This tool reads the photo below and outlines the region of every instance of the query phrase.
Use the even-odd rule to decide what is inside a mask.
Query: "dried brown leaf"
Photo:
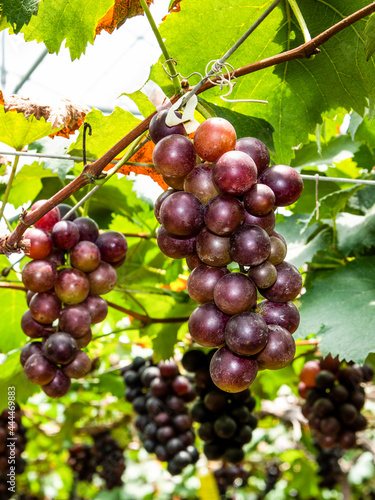
[[[113,33],[114,29],[118,28],[129,18],[133,17],[137,15],[143,14],[143,10],[140,4],[139,0],[115,0],[114,6],[100,19],[96,28],[96,34],[99,34],[103,29],[109,33]],[[150,5],[154,0],[146,0],[147,4]]]

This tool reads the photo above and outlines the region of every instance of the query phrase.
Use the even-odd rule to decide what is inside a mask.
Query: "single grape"
[[[30,302],[32,298],[37,292],[33,292],[30,290],[29,289],[26,293],[26,300],[28,307],[30,303]]]
[[[116,272],[110,264],[106,262],[102,261],[101,262],[97,269],[87,274],[87,277],[89,281],[90,293],[92,295],[102,295],[108,293],[113,289],[115,285],[117,280],[117,276]]]
[[[67,394],[69,390],[71,385],[71,381],[69,377],[64,374],[62,370],[57,370],[56,374],[52,381],[46,385],[42,385],[42,390],[50,397],[55,398],[59,398]]]
[[[166,119],[169,109],[162,109],[155,114],[152,118],[149,125],[149,133],[152,141],[156,144],[165,137],[175,134],[186,136],[186,132],[184,127],[182,123],[172,126],[168,126],[166,123]],[[182,117],[181,113],[176,111],[174,112],[177,117]]]
[[[52,363],[46,358],[40,354],[36,353],[31,355],[26,361],[24,367],[25,374],[28,379],[33,383],[38,385],[42,385],[47,384],[53,379],[55,375],[57,370],[56,365]]]
[[[267,288],[271,286],[275,283],[277,276],[277,272],[276,267],[267,260],[257,266],[251,267],[248,272],[249,277],[255,284],[259,288]]]
[[[271,211],[275,205],[275,196],[271,188],[264,184],[254,184],[244,195],[243,201],[246,211],[255,216],[261,216],[265,215]]]
[[[254,161],[257,167],[258,176],[266,169],[268,168],[270,161],[270,155],[268,150],[266,146],[263,142],[256,138],[252,137],[245,137],[238,140],[237,141],[234,149],[237,151],[241,151],[249,155]]]
[[[57,364],[61,364],[65,365],[73,361],[78,351],[78,347],[76,342],[74,338],[67,333],[62,332],[58,332],[51,335],[46,341],[44,345],[44,353],[47,358],[51,361]]]
[[[305,383],[308,387],[315,387],[315,380],[317,375],[320,371],[320,367],[319,362],[315,360],[311,360],[306,362],[300,373],[300,380]]]
[[[99,266],[101,259],[101,253],[97,245],[89,241],[80,241],[73,247],[70,253],[70,262],[73,267],[83,272],[90,272],[95,270]]]
[[[206,355],[203,351],[196,349],[192,350],[188,351],[184,354],[182,358],[181,363],[185,370],[189,372],[195,372],[206,363]]]
[[[55,245],[60,248],[64,250],[70,249],[78,242],[80,237],[78,229],[74,222],[70,221],[58,221],[54,226],[52,230],[52,238]]]
[[[162,174],[167,176],[178,177],[184,176],[194,168],[196,161],[196,155],[193,144],[188,138],[180,135],[175,134],[166,137],[162,139],[157,143],[153,152],[153,162],[156,169]]]
[[[302,286],[302,278],[297,268],[293,265],[285,261],[276,266],[277,276],[275,283],[270,287],[266,289],[259,289],[260,292],[263,297],[273,302],[286,302],[294,300],[300,293]]]
[[[219,417],[219,418],[215,420],[214,425],[213,423],[214,430],[217,436],[224,439],[228,439],[232,437],[235,433],[237,429],[237,425],[234,419],[225,414]]]
[[[158,363],[158,365],[161,376],[166,379],[174,377],[178,375],[179,374],[179,370],[177,365],[175,361],[173,360],[163,360]]]
[[[268,324],[278,325],[286,329],[292,334],[297,330],[300,322],[300,316],[297,307],[291,302],[277,303],[266,300],[262,300],[257,307],[257,312],[264,320]]]
[[[232,235],[230,239],[230,254],[233,260],[241,265],[248,266],[255,266],[259,265],[267,259],[270,253],[270,239],[266,231],[259,227],[245,224]]]
[[[263,172],[259,178],[259,183],[264,184],[271,188],[275,195],[275,205],[279,207],[282,206],[288,206],[297,201],[301,194],[303,189],[303,182],[301,176],[296,170],[289,166],[281,165],[277,165],[270,167]]]
[[[76,269],[68,268],[59,271],[57,280],[55,284],[55,292],[59,299],[66,304],[76,304],[84,301],[88,296],[90,289],[90,283],[88,277],[83,272]]]
[[[213,295],[216,306],[224,313],[230,315],[235,315],[251,309],[256,304],[257,296],[257,291],[253,282],[246,276],[240,273],[230,273],[220,279],[215,286]]]
[[[62,203],[57,206],[60,214],[60,219],[64,219],[63,218],[73,207],[67,204]],[[74,221],[77,217],[78,219],[78,214],[76,210],[74,210],[70,216],[66,220]]]
[[[20,362],[22,366],[24,366],[29,357],[33,355],[34,354],[42,355],[43,353],[43,346],[42,342],[37,341],[33,341],[25,345],[22,349],[20,356]]]
[[[59,249],[52,249],[50,253],[43,259],[52,264],[57,268],[60,267],[64,265],[66,261],[65,257],[65,253],[63,250]]]
[[[211,232],[205,227],[201,231],[197,237],[196,246],[197,254],[201,261],[210,266],[220,267],[228,265],[232,260],[229,252],[230,244],[230,237],[219,236]]]
[[[335,375],[330,372],[326,370],[321,370],[317,375],[315,379],[315,387],[318,389],[324,390],[329,389],[329,390],[333,388],[335,381]]]
[[[30,239],[30,245],[29,249],[25,252],[27,256],[33,259],[44,259],[51,252],[52,248],[52,239],[50,235],[45,231],[41,229],[35,228],[28,228],[24,234],[24,239]]]
[[[181,258],[185,258],[191,254],[195,252],[196,242],[196,236],[181,237],[170,233],[163,227],[165,226],[160,226],[157,233],[157,242],[160,249],[165,255],[171,258],[177,259]]]
[[[97,223],[92,219],[88,217],[77,217],[73,222],[77,227],[79,231],[80,236],[79,241],[90,241],[95,243],[99,235],[99,229]]]
[[[126,257],[127,249],[128,248],[127,241],[125,237],[122,233],[115,231],[107,231],[101,234],[100,234],[95,243],[97,246],[99,248],[102,260],[110,263],[118,261]]]
[[[235,354],[239,356],[251,356],[260,352],[266,345],[269,339],[269,332],[268,327],[264,320],[255,313],[246,312],[245,312],[232,316],[225,327],[225,341],[229,349]]]
[[[160,224],[161,224],[160,212],[161,206],[165,199],[172,194],[177,192],[177,190],[175,189],[168,189],[162,193],[156,200],[154,206],[154,211],[155,217]]]
[[[213,390],[209,392],[208,392],[204,398],[204,404],[205,408],[206,408],[212,412],[218,412],[226,407],[227,403],[227,398],[225,394],[224,393],[217,390]],[[207,414],[207,410],[205,413]]]
[[[186,258],[186,263],[189,268],[191,271],[193,270],[200,265],[204,263],[201,261],[196,253],[195,253],[188,255]]]
[[[89,331],[91,323],[91,317],[90,313],[86,307],[85,308],[83,303],[78,305],[71,305],[66,307],[60,312],[59,321],[59,329],[64,332],[68,333],[75,338],[81,337]]]
[[[274,231],[271,232],[270,235],[271,236],[278,238],[283,242],[286,248],[287,248],[287,244],[285,239],[281,234],[274,230]]]
[[[89,295],[85,301],[81,305],[87,308],[90,314],[91,318],[91,324],[99,323],[105,319],[107,315],[108,311],[108,307],[107,303],[104,299],[97,295]]]
[[[58,276],[55,266],[49,262],[42,260],[36,260],[29,262],[23,267],[22,272],[22,281],[26,288],[34,292],[46,292],[52,288],[53,288]]]
[[[199,233],[204,224],[204,207],[200,200],[192,194],[181,191],[172,194],[165,199],[160,209],[160,214],[161,222],[167,231],[174,235],[183,236],[192,236]]]
[[[79,349],[83,349],[85,347],[91,342],[92,338],[92,333],[91,328],[85,335],[76,339],[76,342]]]
[[[283,368],[293,361],[295,353],[295,343],[294,339],[288,330],[278,325],[268,325],[269,338],[265,347],[256,358],[260,369],[269,369],[274,370]]]
[[[35,321],[47,325],[49,325],[55,321],[59,316],[61,308],[61,303],[58,297],[53,293],[44,292],[42,293],[38,293],[31,299],[29,307],[31,315]]]
[[[248,357],[241,357],[236,355],[229,350],[227,346],[222,346],[214,355],[210,364],[210,373],[212,380],[218,388],[226,392],[234,393],[239,392],[244,390],[252,384],[256,377],[258,369],[258,364],[256,360]]]
[[[275,221],[275,214],[272,209],[268,214],[261,216],[256,216],[252,215],[245,210],[244,224],[251,225],[255,225],[263,229],[270,235],[274,233]]]
[[[228,121],[222,118],[216,117],[208,119],[200,124],[197,129],[194,136],[194,144],[195,150],[200,157],[205,161],[214,162],[223,154],[234,149],[236,142],[236,132],[232,124]]]
[[[212,165],[208,163],[198,164],[188,173],[184,179],[184,190],[198,197],[204,205],[212,198],[221,193],[213,181],[212,170]]]
[[[177,177],[174,176],[162,175],[162,178],[167,185],[177,191],[183,191],[185,176],[181,176]]]
[[[21,319],[21,328],[24,333],[28,336],[32,338],[40,338],[48,336],[51,332],[52,324],[48,325],[39,323],[33,319],[30,310],[27,310],[23,315]]]
[[[213,302],[214,298],[214,290],[215,286],[222,277],[229,273],[229,270],[225,267],[214,267],[203,264],[201,264],[192,271],[187,280],[187,290],[190,297],[195,301],[200,304],[208,302]]]
[[[57,207],[54,207],[48,212],[40,219],[34,224],[35,227],[46,231],[51,231],[54,226],[60,219],[60,213]],[[41,199],[43,200],[39,200],[32,205],[30,209],[30,212],[35,210],[41,207],[43,204],[49,200]]]
[[[67,377],[77,379],[80,378],[85,377],[90,370],[92,365],[92,362],[87,354],[83,351],[79,350],[76,355],[73,361],[63,367],[62,370]]]
[[[182,396],[188,392],[191,387],[189,382],[187,378],[181,375],[179,375],[173,380],[172,384],[172,388],[175,393],[179,396]]]
[[[212,232],[220,236],[224,236],[232,234],[237,229],[241,226],[244,220],[244,209],[242,203],[235,197],[228,195],[219,195],[209,200],[205,207],[204,220],[208,229]]]
[[[230,317],[222,312],[212,303],[207,303],[200,306],[194,310],[189,319],[188,324],[189,332],[192,338],[199,344],[206,347],[214,347],[222,345],[225,341],[224,334],[225,327]]]
[[[271,246],[270,254],[267,260],[272,264],[276,266],[282,263],[284,260],[286,256],[287,252],[286,246],[284,244],[279,238],[272,236],[270,236]]]
[[[254,161],[245,153],[238,151],[230,151],[223,154],[215,163],[213,169],[213,178],[216,185],[223,193],[238,196],[243,194],[247,191],[256,183],[257,175],[257,170]]]

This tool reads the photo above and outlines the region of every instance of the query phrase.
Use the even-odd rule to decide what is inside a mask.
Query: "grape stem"
[[[91,164],[85,166],[82,173],[43,204],[37,209],[25,214],[22,220],[11,234],[0,237],[0,253],[16,252],[25,247],[25,242],[22,237],[27,228],[32,225],[53,208],[83,187],[90,183],[92,179],[98,177],[106,166],[113,160],[126,148],[141,135],[147,131],[151,119],[156,113],[155,111],[140,123],[102,156]],[[239,68],[231,72],[231,77],[239,77],[292,60],[307,58],[319,52],[318,47],[346,28],[375,11],[375,1],[371,4],[357,11],[331,27],[309,41],[293,49]],[[197,94],[212,88],[214,84],[208,81],[196,92]],[[173,104],[181,97],[177,94],[170,99]]]

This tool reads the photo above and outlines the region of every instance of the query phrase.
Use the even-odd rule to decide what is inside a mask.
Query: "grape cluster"
[[[7,500],[12,497],[13,493],[10,489],[11,484],[9,483],[15,475],[22,474],[25,468],[26,462],[21,456],[26,446],[26,427],[22,424],[20,407],[17,404],[15,410],[11,412],[5,408],[0,415],[0,500]],[[9,475],[11,471],[15,473],[11,476]]]
[[[366,417],[360,413],[365,401],[365,392],[363,384],[372,380],[374,373],[369,365],[345,364],[329,355],[325,358],[306,362],[300,374],[299,395],[307,400],[302,407],[302,413],[308,419],[310,427],[319,446],[324,449],[331,449],[337,446],[342,449],[346,450],[354,447],[356,443],[356,432],[364,430],[367,425]]]
[[[104,431],[94,436],[94,445],[82,444],[77,444],[69,449],[69,455],[68,463],[75,473],[79,481],[83,481],[92,482],[93,476],[96,472],[105,482],[106,486],[109,490],[122,485],[122,475],[125,470],[125,462],[123,453],[123,449],[115,439],[111,435],[109,431]]]
[[[247,483],[250,476],[249,472],[243,468],[241,464],[238,465],[234,464],[223,464],[222,466],[214,471],[214,475],[218,488],[220,496],[225,497],[227,489],[233,486],[238,487],[244,487]]]
[[[212,380],[209,369],[211,359],[215,354],[215,349],[206,354],[202,350],[192,349],[184,354],[182,361],[183,367],[189,372],[194,372],[195,389],[199,399],[191,409],[191,415],[194,421],[199,422],[198,435],[205,442],[203,452],[209,460],[216,460],[223,459],[227,462],[235,464],[241,462],[244,458],[243,446],[251,441],[253,431],[257,425],[257,419],[252,413],[255,406],[255,400],[252,396],[249,388],[237,393],[230,394],[216,387]]]
[[[99,296],[111,291],[115,285],[117,277],[115,268],[121,266],[125,259],[127,250],[127,241],[121,233],[114,231],[108,231],[101,234],[95,221],[90,218],[73,215],[72,220],[60,220],[60,209],[65,212],[64,206],[59,206],[50,211],[35,224],[36,228],[29,228],[25,233],[25,238],[30,240],[30,249],[27,254],[32,260],[22,268],[22,280],[28,291],[26,297],[29,308],[23,315],[21,321],[21,328],[28,337],[41,340],[30,342],[23,348],[20,359],[27,378],[32,382],[42,386],[43,391],[50,397],[58,398],[68,393],[71,383],[71,378],[79,378],[85,376],[91,368],[91,360],[82,349],[88,345],[92,338],[91,325],[101,322],[106,317],[108,309],[106,301]],[[39,201],[30,208],[37,208]]]
[[[256,377],[258,369],[281,369],[291,362],[295,353],[295,344],[292,335],[300,324],[298,311],[292,302],[300,292],[303,280],[296,267],[285,261],[287,246],[284,238],[275,231],[275,209],[293,204],[299,197],[303,189],[302,177],[292,168],[284,165],[269,166],[270,156],[267,147],[259,140],[252,137],[237,139],[234,127],[224,118],[211,118],[200,124],[195,133],[194,142],[185,137],[183,128],[166,127],[165,120],[168,110],[162,110],[150,122],[150,135],[156,144],[153,154],[153,164],[171,188],[164,192],[155,203],[155,217],[161,225],[157,234],[157,242],[163,253],[172,258],[185,258],[191,271],[187,285],[187,290],[191,298],[199,304],[189,319],[189,332],[194,341],[205,347],[221,347],[212,359],[210,371],[213,381],[219,388],[228,392],[239,392],[249,387]],[[264,300],[257,305],[258,291]],[[232,273],[227,266],[233,262],[237,267],[231,266]],[[197,164],[197,155],[203,162]]]
[[[146,451],[155,454],[158,460],[168,462],[168,471],[173,475],[180,474],[186,466],[197,462],[200,455],[194,446],[195,436],[192,426],[192,419],[189,414],[186,404],[194,400],[196,395],[192,386],[188,379],[179,373],[178,367],[174,361],[162,361],[155,365],[151,361],[137,356],[123,371],[123,377],[126,385],[125,396],[127,400],[132,403],[133,409],[138,415],[135,421],[135,426],[139,432],[140,438]]]

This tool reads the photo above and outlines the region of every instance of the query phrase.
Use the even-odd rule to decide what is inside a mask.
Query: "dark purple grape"
[[[83,272],[90,272],[95,270],[99,266],[101,259],[101,254],[98,248],[95,243],[88,241],[80,241],[73,247],[70,253],[70,262],[72,266]]]
[[[227,405],[227,398],[225,394],[224,393],[217,390],[212,390],[205,395],[204,400],[204,404],[205,408],[206,408],[212,412],[219,412],[219,411],[224,409]],[[207,410],[205,413],[207,414]]]
[[[267,344],[269,336],[267,324],[265,322],[260,316],[255,313],[247,312],[243,312],[232,317],[228,322],[225,329],[225,340],[228,347],[233,353],[239,356],[251,356],[260,352]]]
[[[50,253],[46,256],[44,260],[48,261],[56,267],[60,267],[64,265],[66,261],[65,254],[64,250],[58,249],[52,249]]]
[[[277,271],[275,266],[268,261],[264,261],[263,263],[257,266],[251,267],[248,272],[249,277],[255,284],[259,288],[267,288],[271,286],[275,283],[277,276]]]
[[[319,425],[319,429],[323,434],[332,435],[337,435],[341,429],[341,427],[340,423],[336,418],[332,416],[328,416],[328,417],[321,419]]]
[[[186,135],[185,129],[182,123],[172,126],[168,126],[166,123],[166,119],[169,109],[162,109],[155,114],[152,118],[149,125],[149,132],[151,139],[155,144],[165,137],[176,134],[184,136]],[[176,111],[174,112],[177,117],[182,117],[181,113]]]
[[[269,369],[274,370],[283,368],[293,361],[295,353],[295,343],[294,339],[288,330],[278,325],[268,325],[269,338],[267,344],[257,357],[259,368],[264,369]]]
[[[97,295],[89,295],[85,301],[81,305],[87,308],[90,314],[91,318],[91,324],[99,323],[105,319],[107,315],[108,311],[108,307],[107,303],[104,299]]]
[[[43,351],[43,346],[42,342],[35,341],[27,344],[23,347],[20,356],[20,361],[22,366],[24,366],[29,357],[34,354],[42,355]]]
[[[167,176],[178,177],[184,176],[194,168],[196,161],[196,155],[193,144],[188,138],[180,135],[175,134],[166,137],[162,139],[157,143],[153,152],[153,162],[156,169],[162,174]]]
[[[349,425],[353,423],[357,418],[359,414],[357,408],[353,405],[349,403],[344,403],[339,406],[339,415],[340,419],[344,424]]]
[[[59,316],[61,308],[61,303],[58,297],[53,293],[43,292],[45,293],[38,293],[31,299],[29,307],[31,315],[35,321],[47,325],[49,325],[55,321]]]
[[[183,450],[184,446],[184,445],[180,438],[173,438],[169,440],[166,445],[166,450],[168,454],[172,456],[179,452],[179,451]]]
[[[26,288],[34,292],[46,292],[52,289],[56,281],[57,277],[57,272],[55,266],[49,262],[42,260],[35,260],[27,263],[24,267],[22,271],[22,281]]]
[[[235,315],[251,309],[256,304],[257,296],[257,291],[253,282],[246,276],[240,273],[230,273],[220,279],[217,283],[214,289],[214,302],[219,309],[226,314],[231,315]]]
[[[234,393],[242,391],[249,387],[252,384],[256,377],[258,369],[258,365],[257,361],[248,357],[241,357],[234,354],[226,346],[222,346],[214,355],[210,364],[210,373],[212,380],[218,388],[226,392]]]
[[[157,429],[156,436],[159,442],[164,443],[166,443],[176,435],[176,433],[172,426],[164,426]]]
[[[229,416],[225,414],[216,419],[213,425],[214,426],[214,430],[217,436],[223,439],[228,439],[232,437],[235,433],[237,429],[237,425],[234,419]]]
[[[150,386],[151,391],[154,396],[159,398],[167,396],[169,393],[169,384],[165,381],[158,377],[156,377],[151,381]]]
[[[218,267],[227,266],[232,260],[229,252],[230,242],[230,237],[219,236],[211,232],[205,227],[201,231],[197,237],[196,246],[197,254],[201,261],[208,265]]]
[[[218,117],[213,117],[206,120],[199,125],[194,136],[194,147],[197,154],[205,161],[214,162],[223,154],[234,149],[236,142],[236,132],[232,124],[226,119]]]
[[[254,184],[250,189],[250,190],[245,193],[243,198],[245,210],[249,213],[254,216],[263,216],[269,213],[273,208],[275,204],[275,196],[271,188],[270,188],[264,184]]]
[[[167,231],[174,235],[183,236],[191,236],[199,233],[204,224],[204,208],[202,203],[197,197],[190,193],[179,191],[168,196],[164,201],[160,209],[160,214],[161,222]]]
[[[273,236],[270,236],[271,246],[270,254],[267,260],[272,264],[276,266],[283,262],[285,258],[287,253],[287,249],[283,242],[278,238]]]
[[[59,398],[67,394],[71,385],[71,379],[60,370],[57,370],[56,374],[52,381],[47,384],[42,386],[42,390],[50,397],[55,398]]]
[[[206,443],[203,448],[203,451],[208,460],[218,460],[224,455],[225,449],[222,445],[222,443],[220,442],[214,442],[212,443]]]
[[[45,231],[41,229],[33,228],[28,228],[24,234],[24,240],[30,240],[30,245],[29,249],[25,252],[27,256],[33,259],[43,259],[51,252],[52,248],[52,239],[50,235]]]
[[[64,217],[73,207],[67,204],[62,203],[57,206],[60,214],[60,219],[63,219]],[[70,216],[66,220],[72,221],[76,219],[78,216],[78,214],[76,210],[74,210]]]
[[[80,378],[85,377],[90,370],[91,370],[92,362],[88,355],[83,351],[79,350],[76,355],[73,361],[65,365],[62,369],[63,371],[68,377],[76,379]]]
[[[184,179],[184,189],[185,191],[193,194],[199,198],[204,205],[212,198],[219,194],[220,192],[213,180],[212,171],[212,165],[208,163],[198,164],[188,173]]]
[[[183,399],[175,395],[171,395],[167,397],[166,403],[168,408],[173,412],[177,413],[186,412],[186,407],[185,403]]]
[[[154,207],[154,211],[155,217],[160,224],[161,224],[160,211],[161,206],[165,199],[172,194],[177,192],[177,190],[173,189],[168,189],[162,193],[157,199],[155,202]]]
[[[289,166],[281,165],[275,165],[265,170],[259,178],[259,183],[265,184],[272,189],[275,195],[275,205],[279,207],[284,206],[288,206],[297,201],[301,194],[303,189],[303,182],[301,176],[296,170]]]
[[[188,237],[181,237],[170,233],[161,225],[157,233],[157,242],[160,249],[165,255],[171,258],[178,259],[187,257],[191,254],[195,252],[196,242],[196,236]]]
[[[52,330],[52,324],[42,324],[35,321],[31,314],[30,310],[27,310],[23,315],[21,319],[21,328],[24,333],[28,336],[32,338],[40,338],[48,336]]]
[[[179,370],[177,364],[172,360],[163,360],[158,363],[158,367],[160,371],[161,376],[166,379],[174,377],[178,375],[179,374]]]
[[[219,195],[209,200],[206,206],[204,216],[204,220],[208,229],[212,232],[220,236],[224,236],[232,234],[237,229],[241,226],[244,220],[244,209],[242,203],[235,197],[228,195]]]
[[[181,413],[183,414],[176,415],[173,419],[173,424],[176,429],[180,432],[188,431],[191,427],[193,422],[191,416],[187,413]]]
[[[362,367],[362,373],[364,382],[371,382],[374,376],[374,372],[373,368],[369,365],[368,364],[364,364]]]
[[[227,448],[224,454],[224,460],[225,460],[231,463],[237,463],[241,462],[244,458],[244,452],[241,447],[229,447],[231,448]]]
[[[57,364],[63,364],[63,365],[71,363],[74,359],[78,351],[78,347],[76,341],[72,336],[67,333],[61,332],[57,332],[59,333],[52,334],[46,341],[44,345],[44,352],[46,357],[51,361]]]
[[[172,176],[162,175],[162,178],[167,185],[177,191],[183,191],[185,176],[176,177]]]
[[[153,379],[161,376],[160,369],[156,366],[149,366],[142,372],[141,376],[141,380],[142,384],[146,387],[150,387],[151,382]]]
[[[196,308],[191,315],[188,322],[189,333],[193,339],[199,344],[206,347],[216,347],[221,345],[225,342],[224,335],[224,329],[230,317],[222,312],[212,303],[206,303]]]
[[[251,441],[252,437],[252,428],[248,425],[244,425],[239,428],[233,437],[234,441],[238,443],[243,445],[248,443]]]
[[[185,395],[191,388],[191,387],[190,383],[186,377],[181,375],[179,375],[173,380],[172,385],[173,391],[179,396],[181,396]]]
[[[252,215],[245,210],[244,224],[257,226],[265,230],[269,235],[273,234],[275,225],[275,214],[272,209],[268,214],[261,216],[256,216]]]
[[[91,328],[85,335],[76,339],[77,346],[81,349],[85,347],[91,342],[92,338],[92,333]]]
[[[242,195],[252,187],[256,183],[257,177],[257,169],[253,159],[246,154],[240,151],[229,151],[220,156],[214,165],[213,170],[213,178],[216,185],[223,193],[238,196]]]
[[[339,441],[339,446],[343,449],[345,450],[353,448],[356,442],[356,437],[355,433],[348,430],[347,430],[341,434]]]
[[[26,361],[24,367],[25,374],[28,379],[33,383],[38,385],[42,385],[47,384],[53,379],[55,375],[57,370],[56,365],[52,363],[42,355],[36,353],[31,355]]]
[[[203,264],[201,264],[192,271],[187,281],[187,290],[189,295],[192,299],[200,304],[213,301],[214,297],[214,290],[215,286],[222,277],[229,273],[229,270],[225,267],[214,267]]]
[[[125,237],[122,233],[115,231],[107,231],[101,234],[100,234],[95,243],[97,246],[99,248],[102,260],[110,263],[118,261],[126,257],[127,249],[128,248],[127,241]]]
[[[167,461],[169,457],[169,453],[167,451],[166,447],[165,447],[161,445],[157,445],[155,448],[154,452],[158,460],[163,461]]]
[[[317,375],[315,379],[315,387],[322,390],[331,389],[333,388],[335,381],[335,375],[330,372],[326,370],[321,370]]]
[[[88,296],[90,289],[90,283],[88,277],[83,272],[76,269],[68,268],[59,271],[57,280],[55,284],[55,292],[59,299],[66,304],[76,304],[84,301]]]
[[[237,141],[234,149],[237,151],[241,151],[249,155],[254,161],[256,165],[257,169],[258,176],[266,169],[268,168],[270,161],[270,155],[268,150],[264,143],[258,139],[253,137],[245,137],[238,140]]]
[[[90,241],[95,243],[99,235],[99,229],[97,223],[92,219],[88,217],[79,217],[74,220],[74,224],[78,227],[80,236],[79,241]]]
[[[206,364],[206,355],[203,351],[196,349],[188,351],[184,354],[182,358],[181,363],[185,370],[189,372],[196,372],[198,369]]]
[[[60,220],[60,215],[59,211],[57,207],[53,207],[52,209],[43,216],[35,223],[35,227],[47,231],[51,231],[56,223]],[[35,202],[30,208],[30,212],[35,210],[41,207],[43,204],[49,200],[42,199]]]
[[[340,385],[335,385],[332,389],[329,394],[330,399],[336,403],[342,403],[348,400],[349,396],[349,392],[345,386],[338,384]]]
[[[37,292],[33,292],[30,290],[29,289],[26,293],[26,300],[28,307],[30,303],[30,302],[32,298]]]
[[[291,302],[276,303],[266,300],[262,300],[257,307],[257,312],[264,320],[268,324],[278,325],[286,329],[292,334],[297,330],[300,322],[300,316],[297,307]]]
[[[52,238],[55,245],[60,248],[64,250],[71,249],[78,242],[80,237],[78,227],[71,221],[67,221],[63,220],[65,221],[60,221],[55,224],[52,230]]]
[[[285,261],[284,261],[276,267],[277,273],[277,278],[274,284],[270,287],[266,289],[259,289],[260,292],[263,297],[273,302],[286,302],[294,300],[300,293],[302,286],[302,278],[297,268],[293,265]]]
[[[59,330],[68,333],[75,338],[81,337],[87,333],[90,328],[91,322],[91,316],[89,312],[83,304],[81,305],[73,305],[66,307],[60,312],[59,321]]]
[[[111,265],[107,262],[101,261],[101,262],[97,269],[87,274],[87,276],[89,283],[89,287],[90,295],[102,295],[108,293],[113,289],[115,285],[117,280],[117,276],[116,272]]]
[[[230,239],[230,254],[233,260],[241,265],[248,266],[258,266],[268,258],[270,251],[270,239],[267,233],[260,227],[249,225],[244,225],[233,234]]]

